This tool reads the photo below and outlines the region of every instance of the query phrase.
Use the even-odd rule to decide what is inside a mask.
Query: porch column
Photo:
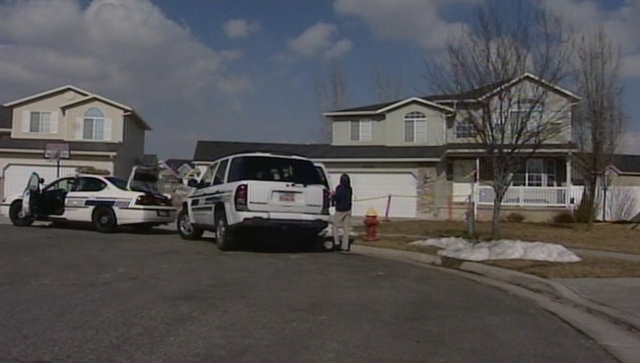
[[[567,197],[566,198],[565,203],[567,207],[568,208],[572,207],[571,200],[571,199],[573,195],[572,176],[572,155],[570,152],[567,156],[566,161],[566,187],[567,191],[566,193]],[[575,203],[575,198],[574,201]]]
[[[479,157],[476,157],[475,162],[475,171],[474,183],[475,187],[473,188],[474,190],[474,205],[473,203],[474,210],[473,212],[476,219],[477,219],[478,209],[479,197],[480,189],[479,191],[480,171],[480,161]]]
[[[569,153],[566,160],[566,170],[567,186],[570,187],[572,186],[572,155],[573,154]]]

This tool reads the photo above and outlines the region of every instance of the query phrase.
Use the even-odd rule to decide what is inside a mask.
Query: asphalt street
[[[254,245],[242,251],[220,252],[211,240],[189,242],[164,229],[147,235],[129,233],[101,234],[90,230],[46,227],[19,228],[0,224],[0,362],[386,362],[616,362],[613,358],[585,335],[531,302],[496,288],[441,271],[395,261],[342,253],[309,253],[280,245],[270,248]]]

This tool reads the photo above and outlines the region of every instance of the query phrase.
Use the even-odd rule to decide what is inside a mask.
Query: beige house
[[[37,172],[48,181],[56,177],[74,173],[78,167],[87,166],[106,170],[114,175],[128,176],[133,166],[143,162],[145,133],[151,129],[140,116],[130,107],[71,85],[68,85],[5,103],[0,110],[0,195],[4,197],[22,191],[29,175],[33,172]]]
[[[332,120],[333,136],[331,144],[292,145],[288,144],[266,144],[200,141],[197,146],[194,158],[195,165],[201,165],[226,154],[243,151],[264,151],[296,153],[306,156],[319,163],[324,163],[335,186],[342,172],[351,175],[355,195],[354,214],[361,217],[372,207],[382,216],[393,218],[418,218],[434,220],[463,220],[471,204],[480,220],[491,219],[494,194],[488,183],[491,179],[483,150],[475,141],[476,129],[467,116],[474,111],[482,115],[484,105],[496,103],[502,92],[517,92],[517,102],[503,111],[512,116],[523,110],[516,108],[537,94],[544,94],[544,107],[534,109],[542,120],[553,117],[553,121],[544,124],[559,129],[512,178],[512,183],[503,202],[504,215],[516,212],[525,216],[528,221],[549,220],[553,215],[572,207],[581,197],[581,181],[572,160],[577,149],[571,141],[572,110],[579,98],[569,91],[546,82],[530,74],[525,74],[520,77],[497,84],[457,94],[416,97],[385,103],[328,112],[324,115]],[[625,159],[625,165],[619,165],[630,178],[632,161]]]

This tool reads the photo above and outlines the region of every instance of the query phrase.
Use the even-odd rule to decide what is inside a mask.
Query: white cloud
[[[299,36],[289,42],[289,52],[294,55],[308,58],[320,56],[326,59],[333,59],[338,58],[350,51],[353,46],[352,42],[347,39],[334,40],[337,36],[337,29],[336,25],[324,23],[320,22],[307,29]]]
[[[338,14],[346,16],[353,16],[361,18],[368,24],[375,36],[382,39],[400,40],[412,43],[424,49],[436,49],[441,48],[449,35],[459,34],[462,28],[462,24],[454,23],[449,23],[440,18],[438,11],[442,5],[452,3],[444,0],[398,0],[394,1],[382,0],[334,0],[334,9]],[[459,3],[465,3],[478,2],[476,0],[459,1]]]
[[[136,108],[154,129],[175,129],[175,123],[198,118],[210,119],[211,110],[215,108],[218,114],[226,112],[232,119],[234,110],[221,111],[228,105],[239,102],[239,97],[255,88],[250,76],[232,73],[229,68],[232,63],[242,57],[242,53],[235,50],[215,50],[197,40],[185,26],[168,19],[150,0],[92,0],[85,9],[79,0],[25,0],[0,4],[0,75],[0,104],[65,84],[72,84]],[[211,128],[211,123],[203,123],[195,133],[205,133]],[[158,135],[153,131],[149,136],[152,141]]]
[[[613,43],[620,45],[624,58],[622,73],[627,76],[640,77],[640,67],[635,63],[640,55],[640,42],[638,36],[640,32],[640,1],[636,0],[626,1],[615,9],[606,10],[600,7],[598,1],[592,0],[544,0],[542,3],[545,8],[559,15],[575,28],[578,33],[587,33],[593,30],[595,26],[603,26]]]
[[[261,28],[258,22],[250,22],[244,19],[234,19],[230,20],[223,24],[223,29],[226,35],[230,38],[244,38],[249,36],[256,32]]]

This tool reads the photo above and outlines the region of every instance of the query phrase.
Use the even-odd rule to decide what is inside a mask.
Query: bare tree
[[[591,225],[594,221],[597,195],[596,190],[599,181],[606,182],[605,171],[612,161],[613,156],[624,132],[626,127],[626,119],[623,114],[621,106],[621,99],[622,89],[619,77],[621,62],[621,53],[620,48],[613,45],[602,27],[599,27],[594,33],[582,36],[576,43],[576,54],[575,77],[578,90],[582,98],[582,102],[578,105],[576,121],[574,125],[575,138],[580,151],[576,158],[584,177],[585,186],[580,206],[578,210],[578,219]]]
[[[478,6],[459,37],[448,39],[446,43],[446,55],[444,59],[427,62],[427,78],[432,90],[450,95],[459,101],[452,104],[456,111],[456,122],[466,122],[476,130],[466,140],[482,151],[479,176],[492,186],[494,197],[492,223],[492,237],[497,240],[501,235],[500,216],[501,206],[510,185],[528,159],[545,143],[566,135],[568,125],[566,108],[555,108],[549,90],[564,80],[570,61],[570,50],[566,35],[566,30],[558,18],[525,1],[516,1],[511,8],[499,8],[502,4]]]
[[[349,97],[347,79],[343,68],[339,63],[335,62],[330,65],[328,71],[317,76],[315,85],[315,89],[317,104],[322,120],[321,142],[330,142],[332,138],[332,130],[331,119],[322,116],[323,112],[338,110],[348,107],[349,103]]]
[[[401,77],[382,70],[379,66],[372,66],[371,77],[372,91],[374,94],[375,102],[386,102],[398,100],[405,96],[405,89],[403,81]]]

